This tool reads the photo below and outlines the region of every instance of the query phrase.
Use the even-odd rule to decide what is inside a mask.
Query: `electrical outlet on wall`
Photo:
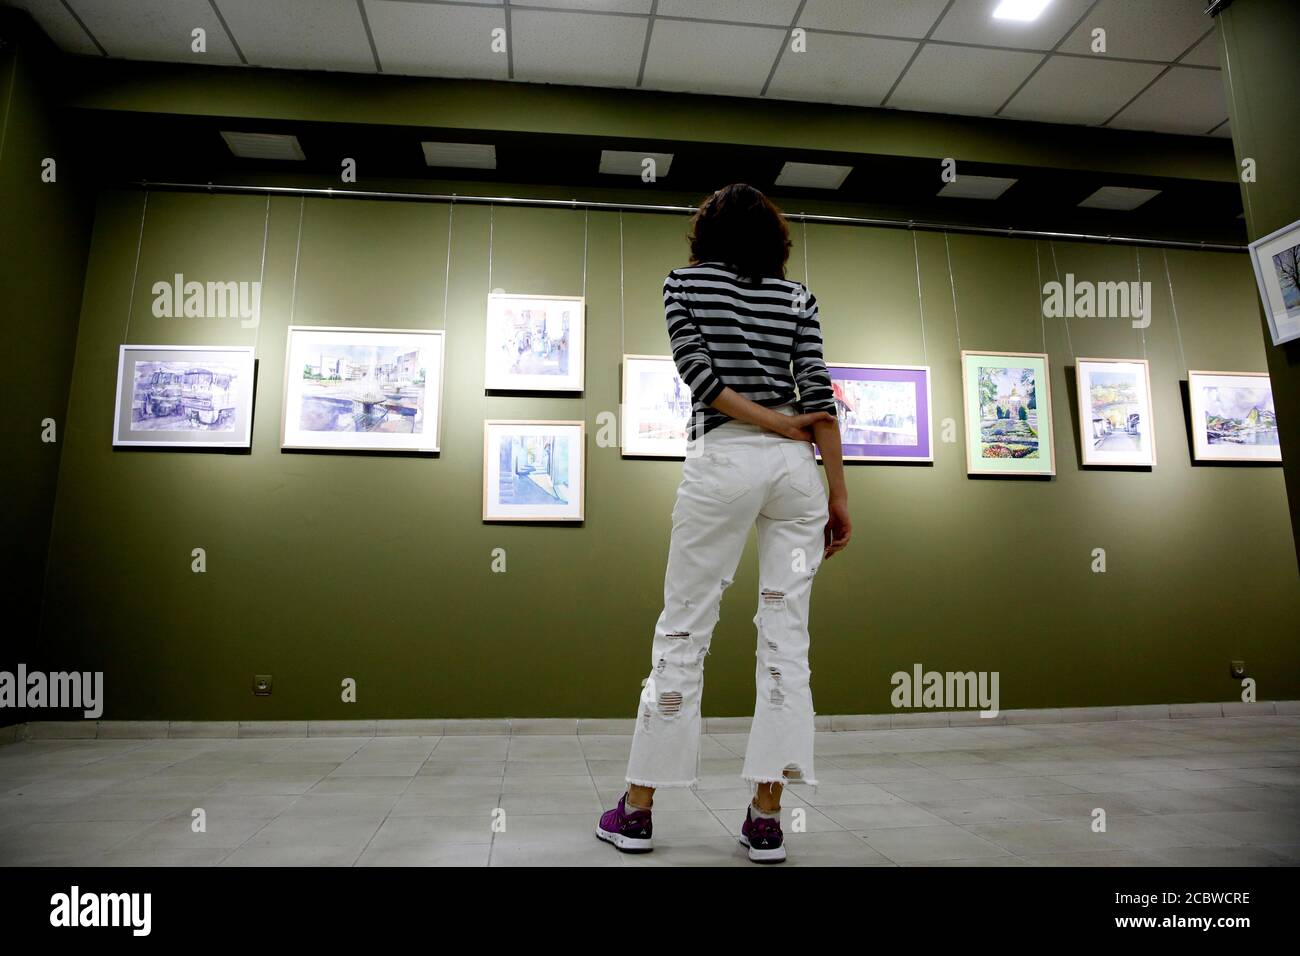
[[[253,692],[255,696],[270,696],[272,693],[272,675],[255,675],[253,683]]]
[[[1230,662],[1230,670],[1231,676],[1235,679],[1240,679],[1244,677],[1246,673],[1245,661],[1240,660],[1235,660]]]

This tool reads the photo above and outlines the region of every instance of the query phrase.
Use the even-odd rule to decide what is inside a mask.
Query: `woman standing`
[[[644,684],[626,777],[630,789],[599,820],[596,836],[628,852],[652,850],[651,808],[655,788],[697,784],[703,669],[723,593],[730,584],[751,528],[757,527],[760,570],[757,627],[756,706],[742,773],[754,793],[739,835],[752,861],[777,863],[785,859],[779,799],[787,779],[813,784],[814,718],[809,679],[809,604],[813,578],[821,562],[849,544],[850,524],[835,403],[823,354],[816,300],[804,285],[784,278],[791,240],[783,216],[759,190],[735,183],[709,195],[692,219],[690,266],[670,271],[664,285],[665,314],[675,363],[694,400],[682,480],[674,509],[663,609],[655,629],[650,673]],[[822,489],[812,446],[820,448],[830,491]]]

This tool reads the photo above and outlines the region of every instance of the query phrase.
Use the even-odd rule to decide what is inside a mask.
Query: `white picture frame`
[[[287,333],[284,386],[281,420],[281,449],[286,450],[344,451],[382,453],[438,453],[440,445],[445,332],[438,330],[415,330],[344,327],[290,326]]]
[[[190,346],[121,344],[119,348],[112,443],[114,447],[246,449],[251,447],[255,365],[254,348],[242,346]]]
[[[585,341],[585,299],[581,296],[537,295],[493,292],[489,293],[485,337],[484,389],[490,391],[581,392],[584,387]]]
[[[1282,459],[1276,423],[1276,414],[1269,374],[1264,372],[1231,372],[1188,370],[1188,396],[1194,460],[1212,462],[1253,462],[1280,463]]]
[[[1300,219],[1287,226],[1250,243],[1248,248],[1262,304],[1266,314],[1273,344],[1278,345],[1300,338]]]
[[[483,522],[581,522],[584,518],[585,488],[585,421],[497,420],[484,421],[483,472]]]
[[[1080,358],[1076,359],[1077,404],[1082,465],[1086,467],[1155,467],[1157,456],[1149,362],[1143,359]]]
[[[671,356],[658,355],[624,354],[622,364],[622,379],[620,445],[622,456],[636,458],[685,458],[687,453],[687,436],[693,405],[692,392],[682,379]]]

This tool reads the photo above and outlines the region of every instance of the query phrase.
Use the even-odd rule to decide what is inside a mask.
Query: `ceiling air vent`
[[[242,158],[301,161],[305,159],[305,155],[296,137],[292,135],[222,131],[221,135],[234,155]]]

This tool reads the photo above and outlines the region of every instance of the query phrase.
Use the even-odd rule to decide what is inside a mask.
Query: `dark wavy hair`
[[[784,278],[791,243],[786,222],[781,212],[762,192],[747,184],[735,183],[717,190],[702,202],[692,219],[689,234],[691,264],[719,262],[732,266],[739,275],[756,281],[768,277]]]

